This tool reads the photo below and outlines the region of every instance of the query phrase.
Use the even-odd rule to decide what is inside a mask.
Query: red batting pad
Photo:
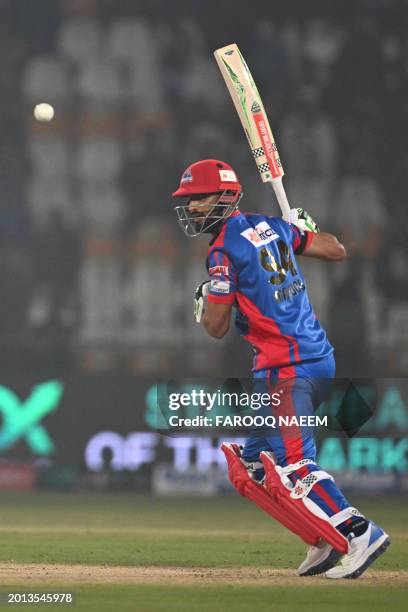
[[[299,520],[298,514],[293,515],[291,512],[284,508],[271,497],[263,486],[251,479],[245,467],[240,458],[240,453],[238,445],[223,443],[220,448],[224,452],[228,465],[229,479],[240,494],[253,502],[268,514],[302,539],[307,545],[317,545],[320,537],[318,531],[312,528],[305,529]]]

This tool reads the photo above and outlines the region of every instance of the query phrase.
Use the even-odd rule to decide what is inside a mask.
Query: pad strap
[[[316,465],[314,461],[310,459],[304,459],[284,467],[279,466],[275,464],[275,468],[280,477],[283,484],[286,488],[291,490],[290,496],[294,499],[300,499],[308,495],[316,483],[320,481],[329,479],[333,481],[335,480],[330,474],[323,470],[317,470],[307,474],[303,479],[298,479],[295,486],[288,476],[307,465]]]
[[[335,527],[336,527],[347,520],[353,517],[360,517],[365,518],[356,508],[350,506],[350,507],[344,509],[328,518],[328,521]]]
[[[247,469],[252,470],[264,469],[263,463],[261,462],[248,462],[242,459],[241,460],[242,462]]]
[[[277,471],[281,474],[287,476],[305,466],[305,465],[309,465],[311,464],[316,465],[314,461],[310,459],[303,459],[295,463],[284,467],[278,466],[276,466]]]

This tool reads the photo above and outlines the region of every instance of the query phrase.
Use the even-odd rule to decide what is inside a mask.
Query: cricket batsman
[[[208,158],[192,164],[183,172],[178,189],[173,194],[178,222],[187,236],[210,234],[207,262],[208,279],[198,286],[195,297],[195,318],[213,338],[222,338],[229,328],[233,307],[237,330],[253,348],[253,382],[255,391],[281,392],[281,405],[265,409],[287,415],[313,415],[327,394],[335,374],[333,349],[312,308],[296,256],[301,255],[331,262],[343,260],[346,256],[345,248],[332,234],[321,232],[308,214],[301,209],[291,209],[290,223],[278,217],[240,212],[238,206],[243,194],[239,178],[228,163]],[[389,536],[371,520],[367,519],[347,501],[330,474],[316,464],[316,450],[312,428],[282,427],[251,432],[243,448],[235,444],[222,444],[228,464],[230,479],[237,490],[309,544],[306,558],[297,570],[301,577],[324,573],[328,579],[357,578],[390,546]]]

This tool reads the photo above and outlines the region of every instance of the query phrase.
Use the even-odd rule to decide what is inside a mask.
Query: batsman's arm
[[[327,261],[340,261],[345,259],[347,255],[344,245],[332,234],[325,232],[320,232],[315,234],[310,244],[301,254],[303,256],[315,258]]]
[[[298,235],[295,234],[295,241],[298,243],[294,253],[310,257],[316,258],[328,261],[339,261],[344,260],[347,254],[344,245],[340,243],[334,235],[326,232],[321,232],[315,221],[305,209],[302,208],[290,209],[289,216],[289,222],[297,228]]]
[[[207,269],[210,279],[206,285],[205,294],[206,294],[201,323],[209,335],[220,340],[228,331],[230,324],[232,309],[235,302],[238,282],[238,276],[237,271],[230,253],[225,250],[225,247],[211,246],[208,253],[207,260]]]
[[[227,304],[207,302],[207,304],[201,321],[208,334],[213,337],[219,339],[223,338],[229,329],[231,317],[232,304]]]
[[[210,296],[210,302],[208,298],[212,281],[204,281],[196,289],[194,301],[194,314],[196,322],[202,324],[206,330],[208,334],[215,338],[221,339],[227,333],[230,324],[231,312],[233,300],[233,296],[229,297],[225,296]]]

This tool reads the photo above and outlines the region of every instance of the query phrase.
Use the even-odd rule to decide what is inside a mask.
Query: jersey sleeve
[[[213,249],[209,251],[207,259],[207,268],[210,279],[210,284],[208,296],[208,301],[213,303],[228,304],[233,304],[236,295],[237,287],[237,275],[236,270],[230,256],[225,251],[218,249]]]
[[[291,233],[292,237],[292,246],[295,254],[300,254],[304,252],[311,244],[315,236],[315,233],[307,231],[300,230],[296,225],[290,224]]]

